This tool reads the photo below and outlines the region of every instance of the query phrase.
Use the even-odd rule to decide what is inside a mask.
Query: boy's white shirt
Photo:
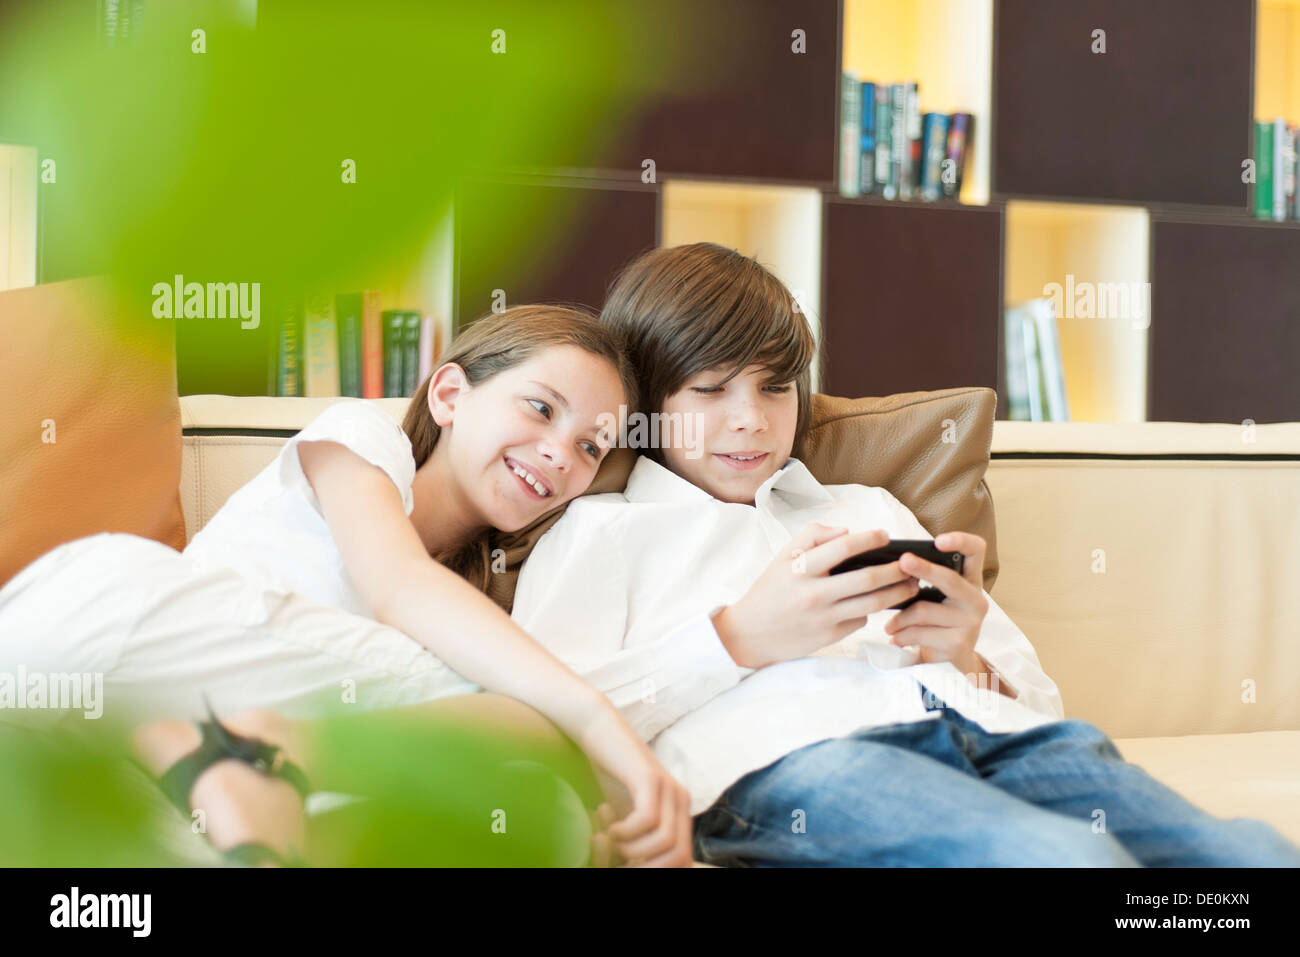
[[[613,701],[666,767],[692,794],[691,814],[706,810],[731,783],[811,743],[886,724],[938,719],[939,711],[926,711],[917,684],[922,683],[946,703],[990,732],[1020,731],[1065,717],[1056,684],[1045,674],[1028,639],[991,598],[974,650],[1019,693],[1016,699],[975,686],[950,663],[919,664],[917,651],[891,645],[882,627],[897,611],[873,613],[865,627],[810,656],[755,670],[735,665],[709,620],[715,611],[740,599],[791,537],[812,521],[857,531],[881,528],[893,538],[932,538],[911,512],[886,489],[859,485],[822,486],[799,460],[792,459],[760,487],[753,506],[722,502],[649,458],[640,457],[623,492],[576,499],[535,547],[519,575],[512,616],[523,628]]]

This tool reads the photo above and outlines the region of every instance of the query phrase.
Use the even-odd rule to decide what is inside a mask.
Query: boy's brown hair
[[[665,399],[680,389],[692,376],[714,367],[731,368],[729,379],[754,363],[770,369],[776,382],[794,382],[799,399],[795,442],[806,432],[811,418],[810,369],[817,348],[809,326],[784,283],[755,260],[720,245],[708,242],[651,250],[624,267],[611,287],[599,320],[623,338],[636,371],[642,413],[661,412]],[[658,448],[645,451],[658,461]]]

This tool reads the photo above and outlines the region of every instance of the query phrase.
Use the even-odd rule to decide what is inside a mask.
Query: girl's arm
[[[609,702],[515,624],[499,607],[461,578],[430,558],[405,512],[396,487],[386,473],[337,442],[300,442],[298,457],[341,554],[350,580],[381,622],[404,632],[469,681],[524,702],[552,720],[628,791],[633,812],[608,830],[627,850],[624,856],[644,858],[648,863],[691,863],[689,800],[684,788],[666,773]]]

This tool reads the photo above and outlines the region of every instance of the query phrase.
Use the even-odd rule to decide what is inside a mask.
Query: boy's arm
[[[644,741],[652,740],[659,732],[720,693],[735,685],[747,671],[739,667],[722,645],[707,613],[685,620],[658,639],[628,648],[629,565],[608,525],[609,509],[570,506],[564,517],[542,537],[523,566],[517,584],[512,617],[524,629],[610,700]]]
[[[975,654],[998,678],[999,690],[1017,702],[1043,714],[1065,717],[1059,689],[1042,668],[1030,641],[985,590],[989,606],[974,648]],[[901,531],[900,537],[929,539],[934,537],[922,526],[911,511],[888,491],[881,489],[895,514]],[[988,687],[993,688],[993,674],[989,674]]]

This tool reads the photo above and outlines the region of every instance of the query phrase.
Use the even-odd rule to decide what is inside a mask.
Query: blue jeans
[[[869,728],[804,747],[732,784],[712,806],[694,819],[695,859],[725,866],[1088,866],[1119,867],[1300,866],[1300,850],[1265,822],[1246,818],[1218,819],[1203,811],[1122,758],[1109,738],[1092,723],[1066,719],[1016,733],[988,733],[921,687],[927,710],[940,710],[940,719]]]

